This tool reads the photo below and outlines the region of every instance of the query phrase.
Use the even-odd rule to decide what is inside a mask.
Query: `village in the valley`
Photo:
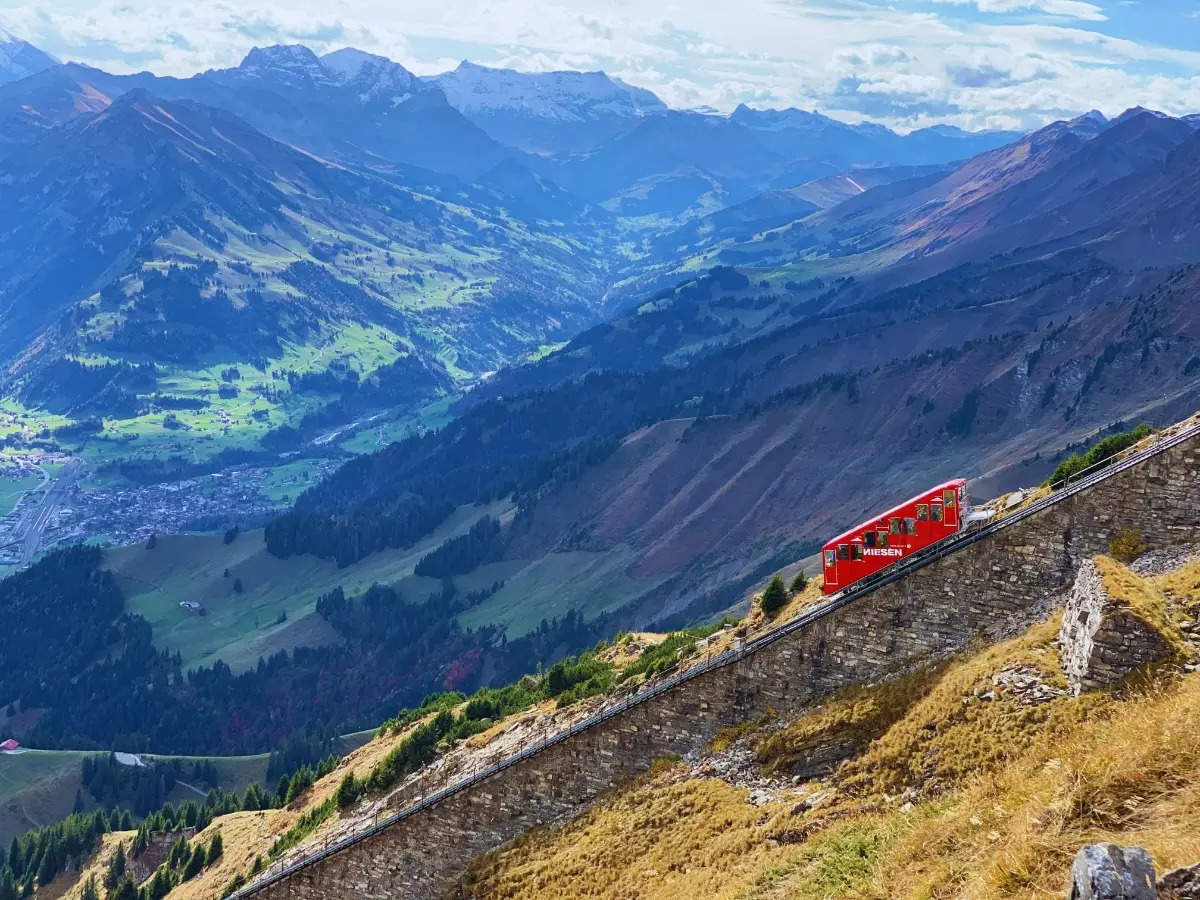
[[[261,525],[270,515],[287,506],[305,487],[308,480],[298,473],[292,490],[285,480],[275,485],[284,489],[271,494],[263,489],[272,469],[249,466],[172,482],[95,488],[86,486],[87,463],[58,452],[36,452],[1,458],[0,477],[29,484],[5,516],[0,516],[0,567],[24,567],[52,547],[75,542],[92,541],[119,547],[147,540],[153,535]]]

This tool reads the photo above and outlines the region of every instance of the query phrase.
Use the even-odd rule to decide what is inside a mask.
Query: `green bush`
[[[1084,454],[1075,454],[1060,462],[1053,472],[1043,484],[1057,488],[1063,487],[1068,479],[1100,463],[1107,463],[1111,457],[1130,447],[1153,433],[1150,425],[1142,424],[1130,431],[1111,435],[1101,440]]]
[[[340,809],[345,809],[353,805],[361,794],[361,786],[355,778],[352,772],[346,774],[340,783],[335,796],[335,801]]]
[[[789,599],[788,592],[781,577],[777,574],[771,580],[763,594],[760,603],[761,608],[766,615],[772,616],[785,606]]]
[[[1146,547],[1139,533],[1131,528],[1125,528],[1110,540],[1108,546],[1109,555],[1118,561],[1128,564],[1132,562],[1146,551]]]
[[[790,586],[790,591],[793,595],[798,594],[804,591],[808,584],[808,579],[805,572],[801,571],[796,574]]]

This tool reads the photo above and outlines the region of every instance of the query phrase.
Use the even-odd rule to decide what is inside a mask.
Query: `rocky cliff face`
[[[1062,663],[1073,693],[1077,696],[1083,691],[1113,684],[1138,669],[1170,655],[1173,648],[1163,632],[1165,621],[1146,621],[1151,617],[1131,606],[1127,601],[1113,595],[1095,560],[1085,560],[1081,566],[1065,609],[1060,637],[1062,648]],[[1102,560],[1099,565],[1111,573],[1115,564],[1110,560]]]

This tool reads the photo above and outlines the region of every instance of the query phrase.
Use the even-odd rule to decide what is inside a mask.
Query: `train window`
[[[897,517],[891,517],[889,520],[889,530],[891,534],[902,534],[901,525],[901,519]]]
[[[863,558],[863,545],[855,543],[850,545],[851,557],[852,561],[861,561]]]
[[[873,531],[868,531],[863,534],[864,546],[867,548],[876,548],[876,533]]]
[[[837,544],[837,556],[838,560],[849,560],[850,557],[849,552],[849,546],[845,544]]]
[[[880,548],[887,548],[889,545],[889,540],[887,532],[881,530],[877,534],[877,546]]]
[[[831,549],[825,551],[825,566],[832,568],[835,564],[835,551]]]
[[[904,518],[904,528],[905,534],[913,535],[916,534],[916,519],[912,518]]]
[[[929,504],[917,504],[917,519],[921,521],[929,520]]]
[[[956,493],[953,489],[944,491],[944,502],[947,509],[955,506],[956,498]]]
[[[932,505],[931,512],[932,521],[939,522],[943,520],[943,508],[939,505]]]

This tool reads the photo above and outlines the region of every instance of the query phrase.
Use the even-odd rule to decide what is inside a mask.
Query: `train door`
[[[943,493],[943,502],[945,521],[946,525],[953,528],[957,528],[959,523],[958,513],[957,492],[955,489],[946,489]]]
[[[827,586],[836,586],[838,583],[837,576],[836,557],[835,550],[831,548],[824,549],[824,584]]]

